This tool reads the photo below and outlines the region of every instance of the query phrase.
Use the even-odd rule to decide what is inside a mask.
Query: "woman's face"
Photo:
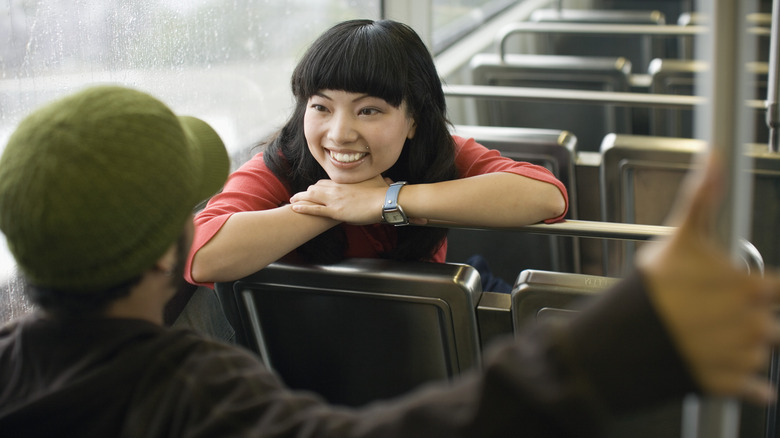
[[[383,173],[397,161],[407,138],[412,138],[415,131],[415,121],[407,114],[405,101],[397,108],[380,98],[365,94],[325,89],[309,98],[304,117],[304,131],[310,152],[335,183],[355,183],[365,181]]]

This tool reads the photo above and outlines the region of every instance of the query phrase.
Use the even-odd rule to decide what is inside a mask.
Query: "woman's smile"
[[[341,152],[333,151],[335,150],[325,149],[329,152],[330,158],[338,164],[350,164],[355,163],[361,160],[368,155],[368,153],[362,152],[353,152],[347,151]]]

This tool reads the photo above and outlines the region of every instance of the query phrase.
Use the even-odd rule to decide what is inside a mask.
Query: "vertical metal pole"
[[[696,114],[696,134],[710,145],[710,151],[719,154],[727,165],[725,180],[728,189],[719,218],[720,237],[737,259],[739,248],[739,240],[746,237],[749,231],[752,182],[745,170],[749,163],[744,151],[744,145],[749,137],[751,123],[747,123],[746,94],[747,75],[745,69],[747,53],[752,53],[746,33],[746,3],[755,3],[747,0],[699,0],[699,9],[709,15],[711,24],[704,38],[698,38],[697,44],[703,47],[698,53],[706,54],[710,64],[709,72],[700,79],[697,93],[709,97],[709,104]],[[684,404],[683,437],[688,438],[731,438],[739,436],[740,406],[735,399],[690,397]]]
[[[769,152],[778,153],[780,141],[780,115],[779,101],[780,84],[777,83],[780,79],[780,54],[778,53],[780,41],[780,0],[772,0],[771,22],[768,87],[766,106],[766,122],[769,129],[769,137],[768,148]],[[766,437],[774,438],[777,436],[778,404],[775,402],[766,407]],[[780,378],[780,352],[776,346],[772,351],[772,356],[769,373],[770,380],[776,385]]]
[[[772,9],[772,15],[770,41],[768,88],[766,107],[766,122],[769,129],[769,142],[768,146],[770,152],[779,152],[780,135],[777,131],[780,126],[780,117],[778,105],[778,93],[779,89],[778,82],[779,78],[778,73],[778,62],[780,62],[778,55],[778,32],[780,32],[780,0],[773,0]]]

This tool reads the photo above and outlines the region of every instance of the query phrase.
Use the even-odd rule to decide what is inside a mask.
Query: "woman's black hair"
[[[397,108],[405,102],[408,113],[416,123],[415,136],[406,141],[398,160],[383,176],[412,184],[429,183],[455,179],[458,175],[454,160],[455,144],[450,133],[442,85],[429,51],[417,34],[408,25],[388,20],[352,20],[335,25],[316,40],[307,51],[293,72],[291,84],[296,103],[293,113],[284,126],[270,143],[264,155],[265,162],[293,194],[302,191],[319,180],[328,178],[327,174],[308,150],[303,124],[308,99],[316,93],[327,89],[366,94],[381,98]],[[428,227],[398,227],[398,247],[381,256],[401,260],[429,260],[444,241],[447,229]],[[297,251],[310,261],[327,263],[343,259],[346,243],[344,234],[340,227],[335,227],[301,246]]]

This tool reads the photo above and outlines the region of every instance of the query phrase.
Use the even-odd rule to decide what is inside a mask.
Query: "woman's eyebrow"
[[[372,96],[368,94],[363,94],[353,99],[353,102],[356,102],[370,98],[374,98],[376,96]],[[376,97],[376,98],[381,99],[381,98]]]
[[[383,100],[382,98],[375,96],[373,96],[367,93],[366,93],[359,95],[353,99],[352,100],[351,102],[354,103],[367,99],[374,98]],[[334,99],[323,91],[318,91],[313,94],[313,96],[318,96],[328,100],[332,100]]]

